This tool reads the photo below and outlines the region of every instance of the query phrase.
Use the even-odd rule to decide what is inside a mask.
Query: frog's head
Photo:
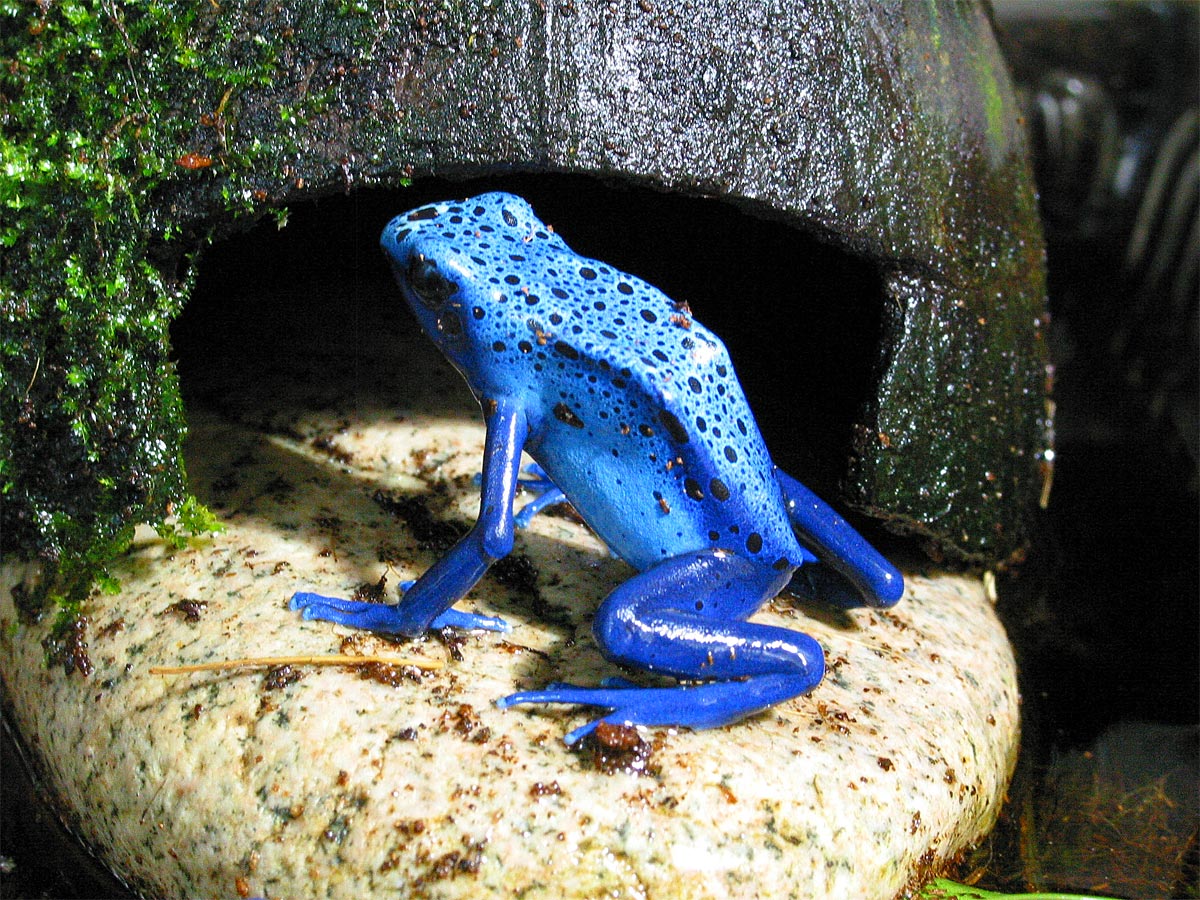
[[[456,249],[457,226],[448,224],[452,216],[462,222],[460,206],[450,202],[428,205],[396,217],[385,228],[381,237],[381,245],[390,262],[393,273],[409,305],[422,327],[451,361],[458,365],[470,352],[470,310],[466,300],[472,273],[457,258],[462,252]]]
[[[550,235],[526,201],[514,195],[496,192],[461,201],[448,201],[425,205],[396,217],[383,229],[381,244],[403,293],[420,324],[455,366],[466,373],[481,356],[483,346],[492,346],[494,323],[486,313],[503,298],[502,283],[488,261],[501,260],[511,267],[512,242],[528,242],[533,236],[551,241]]]

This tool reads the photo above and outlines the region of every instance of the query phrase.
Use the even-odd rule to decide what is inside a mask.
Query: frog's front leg
[[[789,518],[801,541],[814,551],[822,565],[804,566],[797,572],[793,586],[799,588],[801,593],[843,606],[891,607],[899,601],[904,591],[904,583],[902,574],[873,547],[840,515],[804,485],[781,470],[775,469],[776,480],[782,492]]]
[[[513,543],[513,504],[522,450],[527,434],[527,422],[523,409],[513,401],[497,400],[483,403],[487,414],[480,513],[473,529],[407,590],[396,606],[328,597],[310,593],[295,593],[289,607],[302,610],[305,619],[319,619],[370,630],[413,636],[444,626],[506,631],[510,629],[501,619],[460,612],[450,608],[474,586],[493,562],[509,554]]]
[[[523,468],[524,473],[533,477],[521,479],[518,484],[521,491],[531,491],[537,495],[534,500],[527,503],[514,517],[515,526],[519,529],[526,529],[534,517],[549,507],[557,504],[569,502],[564,494],[537,463],[533,462]],[[482,484],[482,472],[473,476],[473,482],[477,485]]]
[[[786,583],[785,574],[716,548],[686,554],[665,561],[633,577],[610,594],[598,609],[593,631],[603,654],[613,662],[687,680],[714,679],[711,683],[659,688],[636,687],[623,682],[592,689],[559,683],[542,690],[513,694],[498,701],[501,708],[524,703],[572,703],[612,708],[613,712],[566,735],[567,744],[576,742],[599,724],[674,725],[703,729],[727,724],[810,690],[820,682],[824,672],[824,656],[819,644],[806,634],[744,620]]]

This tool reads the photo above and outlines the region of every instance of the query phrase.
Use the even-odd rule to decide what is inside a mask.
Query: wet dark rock
[[[1019,113],[983,8],[881,7],[864,2],[804,4],[752,3],[501,3],[496,3],[294,7],[276,3],[196,5],[172,29],[113,22],[111,79],[150,135],[141,135],[141,152],[171,162],[126,176],[142,208],[105,226],[106,259],[127,259],[134,308],[141,290],[160,315],[175,315],[185,262],[204,237],[227,234],[274,209],[365,186],[405,185],[428,176],[462,179],[509,173],[570,173],[723,201],[753,215],[787,223],[868,260],[881,273],[883,329],[877,355],[878,389],[857,413],[851,458],[842,468],[843,500],[953,561],[996,565],[1019,558],[1028,537],[1028,517],[1049,476],[1042,242]],[[182,425],[162,327],[149,330],[145,365],[130,395],[148,398],[140,428],[114,432],[132,447],[99,455],[93,445],[104,429],[83,432],[52,404],[68,373],[82,371],[87,384],[102,384],[111,372],[73,367],[92,352],[87,332],[49,343],[41,336],[57,327],[53,303],[38,301],[29,317],[15,317],[3,397],[5,421],[15,421],[22,404],[42,404],[43,417],[17,435],[10,513],[24,549],[120,546],[114,521],[161,518],[181,496],[177,451]],[[56,458],[79,482],[138,484],[138,496],[113,506],[100,489],[58,496],[35,459]],[[14,248],[17,287],[36,301],[53,295],[63,270],[47,276],[35,246],[22,237]],[[136,138],[112,115],[78,123],[81,135],[107,148]],[[79,206],[79,228],[64,232],[86,258],[96,240]],[[49,33],[38,11],[29,24],[9,45],[36,44]],[[98,529],[109,542],[76,539]]]

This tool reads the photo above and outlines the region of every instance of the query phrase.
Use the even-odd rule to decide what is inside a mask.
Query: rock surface
[[[1029,517],[1049,472],[1042,245],[1023,127],[984,4],[892,4],[863,0],[696,2],[520,2],[309,5],[244,1],[218,4],[160,2],[124,17],[35,4],[7,8],[0,34],[0,91],[15,144],[7,163],[17,175],[0,288],[21,299],[4,310],[0,421],[21,426],[0,432],[6,540],[25,552],[63,553],[66,595],[87,587],[92,564],[123,543],[125,525],[158,519],[188,492],[178,461],[185,419],[168,356],[167,327],[186,299],[188,260],[206,238],[295,205],[366,187],[517,172],[572,174],[718,201],[813,234],[867,260],[883,281],[873,301],[884,322],[870,356],[878,371],[837,462],[847,501],[957,562],[988,566],[1017,558],[1029,540]],[[720,237],[678,253],[721,253]]]
[[[513,633],[431,638],[401,645],[300,618],[285,605],[298,588],[343,593],[420,574],[474,517],[483,429],[470,395],[422,336],[375,328],[354,347],[297,356],[287,369],[230,370],[221,366],[193,409],[186,461],[197,492],[225,521],[226,532],[175,551],[146,528],[114,569],[124,588],[119,595],[94,594],[84,606],[87,630],[55,656],[75,671],[46,667],[43,645],[51,624],[24,620],[13,604],[26,570],[6,563],[0,593],[0,669],[7,704],[61,810],[120,876],[152,897],[588,897],[592,896],[890,898],[986,833],[998,812],[1017,749],[1018,701],[1013,657],[979,579],[908,570],[908,595],[893,611],[837,613],[782,597],[764,607],[758,619],[813,633],[827,650],[830,675],[814,693],[732,727],[700,733],[667,729],[610,735],[611,746],[569,750],[561,738],[590,712],[571,708],[497,710],[495,697],[558,678],[587,683],[618,673],[600,657],[590,637],[590,615],[601,598],[630,573],[586,529],[568,518],[544,515],[518,537],[513,564],[494,568],[463,605],[507,618]],[[151,666],[305,654],[377,654],[428,666],[293,667],[160,675]]]

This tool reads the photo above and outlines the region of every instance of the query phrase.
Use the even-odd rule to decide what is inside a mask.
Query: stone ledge
[[[194,408],[187,457],[195,492],[228,524],[224,533],[174,553],[148,531],[114,570],[125,589],[87,602],[89,678],[45,667],[42,643],[50,625],[19,624],[11,594],[21,569],[6,563],[0,595],[0,660],[5,702],[76,828],[123,878],[154,897],[317,896],[539,897],[644,896],[679,898],[770,896],[890,898],[986,833],[997,815],[1017,751],[1018,698],[1012,653],[980,580],[962,575],[907,573],[909,593],[893,611],[835,613],[783,597],[765,606],[756,619],[813,633],[826,649],[831,673],[814,693],[732,727],[702,733],[665,729],[643,731],[648,758],[605,775],[590,751],[569,751],[560,738],[591,712],[569,708],[497,710],[495,697],[557,678],[587,683],[618,673],[598,653],[589,635],[590,615],[601,598],[629,573],[581,524],[544,515],[517,538],[524,578],[486,577],[463,606],[507,618],[511,635],[470,634],[448,646],[434,637],[400,646],[300,617],[285,606],[298,588],[345,594],[388,573],[388,587],[425,569],[437,555],[373,496],[414,499],[437,523],[473,521],[483,430],[467,396],[430,350],[412,345],[385,371],[406,386],[404,410],[370,399],[394,393],[344,379],[357,369],[314,358],[312,377],[230,386],[218,413]],[[432,671],[295,667],[293,676],[251,670],[159,676],[149,667],[252,657],[342,652],[389,654],[444,666]]]

